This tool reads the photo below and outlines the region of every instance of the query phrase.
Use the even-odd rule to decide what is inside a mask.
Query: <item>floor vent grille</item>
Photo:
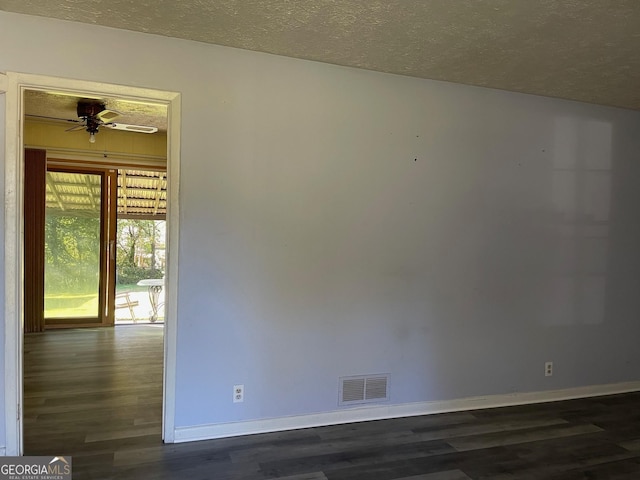
[[[346,377],[340,377],[340,405],[349,405],[354,404],[380,402],[388,400],[388,375],[379,375],[356,376]]]

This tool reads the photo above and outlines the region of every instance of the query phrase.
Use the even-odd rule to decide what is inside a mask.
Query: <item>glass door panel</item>
[[[48,171],[46,178],[45,245],[44,291],[45,321],[66,319],[73,324],[83,319],[83,323],[102,322],[101,318],[102,212],[102,198],[103,174],[76,172]]]

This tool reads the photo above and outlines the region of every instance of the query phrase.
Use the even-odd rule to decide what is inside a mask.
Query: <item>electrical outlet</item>
[[[239,403],[244,401],[244,385],[234,385],[233,390],[233,403]]]
[[[552,376],[553,374],[553,362],[546,362],[545,365],[545,376]]]

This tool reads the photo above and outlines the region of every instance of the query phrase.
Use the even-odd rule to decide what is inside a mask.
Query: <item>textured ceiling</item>
[[[575,100],[640,110],[640,2],[636,0],[239,0],[0,0],[0,9],[188,39],[373,70]]]
[[[63,93],[27,90],[24,96],[24,104],[25,114],[29,117],[51,117],[65,122],[65,128],[70,128],[75,125],[66,120],[78,121],[77,108],[78,101],[84,97]],[[161,131],[167,131],[167,107],[164,105],[135,102],[114,98],[95,97],[94,99],[102,101],[107,109],[117,111],[120,115],[113,121],[117,123],[157,127]]]

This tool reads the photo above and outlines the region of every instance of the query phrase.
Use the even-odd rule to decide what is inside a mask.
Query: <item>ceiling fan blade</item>
[[[120,130],[134,132],[151,134],[152,133],[156,133],[158,130],[158,128],[149,126],[135,125],[119,123],[111,123],[107,124],[102,125],[115,130]]]
[[[71,122],[76,123],[80,123],[80,120],[74,119],[70,119],[55,117],[39,115],[25,114],[25,117],[32,118],[39,118],[53,120]]]
[[[77,125],[69,128],[64,131],[66,132],[76,131],[80,130],[85,129],[86,125],[82,124],[83,125]]]
[[[105,123],[110,123],[116,118],[122,115],[121,113],[114,110],[112,110],[104,109],[95,115],[95,118],[99,120],[101,122],[107,124]]]

